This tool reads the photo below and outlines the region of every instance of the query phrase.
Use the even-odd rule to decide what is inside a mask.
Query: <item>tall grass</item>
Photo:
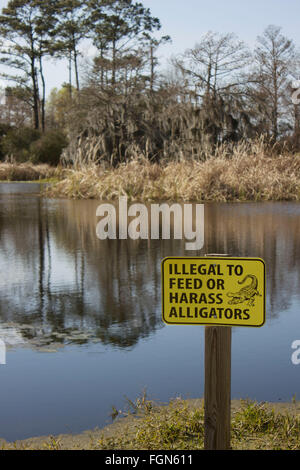
[[[154,163],[142,156],[134,156],[129,162],[120,164],[117,168],[99,166],[95,164],[80,165],[76,168],[66,170],[64,178],[47,190],[47,195],[54,197],[83,198],[93,198],[105,200],[112,200],[124,195],[133,200],[176,200],[191,201],[196,200],[210,201],[283,200],[300,200],[300,155],[285,152],[279,155],[266,147],[263,140],[254,142],[242,142],[229,151],[227,146],[221,146],[214,156],[204,161],[181,158]]]

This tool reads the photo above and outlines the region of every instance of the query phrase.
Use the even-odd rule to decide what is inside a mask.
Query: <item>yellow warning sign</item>
[[[167,257],[162,262],[162,304],[163,320],[168,324],[192,324],[261,327],[265,321],[265,263],[261,258],[197,257]]]

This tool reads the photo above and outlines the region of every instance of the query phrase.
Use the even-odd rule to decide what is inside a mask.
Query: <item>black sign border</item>
[[[187,325],[210,326],[219,326],[238,327],[257,328],[261,328],[265,324],[266,320],[266,266],[265,262],[262,258],[256,257],[238,257],[216,256],[212,257],[208,256],[195,257],[183,256],[179,257],[173,256],[168,256],[162,260],[161,264],[162,288],[162,319],[165,324],[170,325]],[[164,314],[164,299],[165,301],[164,292],[164,263],[169,260],[175,260],[173,259],[184,260],[202,260],[206,261],[229,260],[252,261],[258,261],[262,262],[264,269],[264,298],[263,305],[264,309],[263,314],[263,322],[259,325],[246,325],[245,323],[241,324],[236,323],[232,324],[228,323],[219,323],[193,322],[169,322],[165,319]]]

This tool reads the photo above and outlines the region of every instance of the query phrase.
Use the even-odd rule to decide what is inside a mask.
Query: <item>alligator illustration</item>
[[[255,295],[256,296],[261,296],[257,289],[258,285],[258,282],[256,276],[251,274],[247,274],[241,281],[238,281],[238,284],[243,284],[248,278],[252,281],[251,282],[250,284],[243,287],[237,292],[235,293],[227,293],[227,296],[232,298],[231,299],[228,303],[231,304],[237,304],[242,303],[248,301],[248,305],[250,306],[254,306]]]

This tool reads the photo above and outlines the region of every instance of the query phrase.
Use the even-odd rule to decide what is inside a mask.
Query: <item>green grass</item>
[[[100,430],[91,431],[75,436],[71,435],[53,436],[46,438],[35,438],[19,442],[2,444],[2,449],[37,449],[52,450],[75,449],[114,450],[202,450],[204,446],[204,414],[203,401],[175,399],[167,405],[159,405],[149,400],[144,395],[133,402],[128,399],[128,411],[119,412],[113,407],[112,415],[115,419],[119,415],[124,417],[115,420],[114,424]],[[293,402],[285,408],[277,404],[259,403],[248,401],[235,402],[232,408],[231,429],[231,449],[236,450],[300,450],[300,424],[299,403]]]
[[[114,449],[181,450],[188,449],[201,450],[204,446],[204,407],[192,408],[186,400],[174,400],[168,406],[158,407],[146,405],[139,408],[142,416],[136,423],[134,432],[130,427],[124,429],[123,433],[117,436],[108,438],[104,437],[94,444],[94,448],[101,449]],[[266,404],[261,404],[243,400],[239,409],[233,413],[231,424],[231,449],[299,450],[300,446],[300,415],[277,412]]]

